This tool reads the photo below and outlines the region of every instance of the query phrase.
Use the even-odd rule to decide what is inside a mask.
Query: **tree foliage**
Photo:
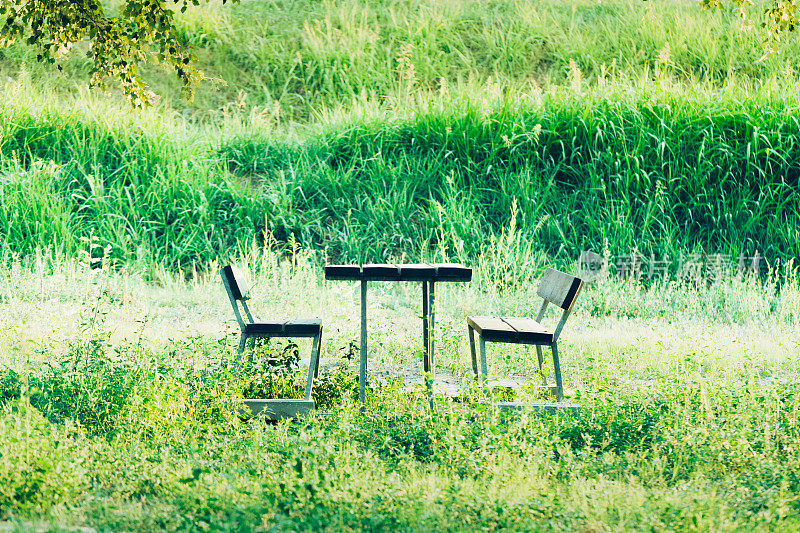
[[[0,0],[0,40],[6,45],[18,39],[38,48],[38,60],[53,63],[77,47],[82,47],[79,43],[86,42],[86,53],[91,65],[91,85],[105,88],[108,78],[117,79],[123,91],[135,107],[152,103],[153,93],[139,75],[139,64],[152,61],[174,70],[182,85],[186,96],[190,99],[203,75],[196,67],[196,58],[173,24],[176,10],[186,11],[190,2],[197,7],[201,0],[123,0],[112,12],[99,0]]]
[[[759,3],[759,7],[763,7],[764,19],[760,26],[766,31],[767,37],[766,42],[768,49],[772,50],[772,44],[781,40],[782,36],[795,30],[800,24],[800,0],[767,0]],[[755,3],[751,0],[700,0],[700,4],[706,9],[721,8],[727,3],[735,7],[743,19],[747,19],[747,8]]]

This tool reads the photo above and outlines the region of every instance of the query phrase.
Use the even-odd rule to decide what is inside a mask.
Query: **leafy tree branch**
[[[181,82],[185,97],[192,99],[195,88],[204,75],[196,67],[196,58],[173,24],[177,8],[185,12],[189,4],[199,5],[202,0],[124,0],[117,14],[109,15],[100,0],[0,0],[0,44],[6,45],[19,39],[38,48],[37,58],[44,62],[53,63],[71,51],[76,44],[88,40],[87,56],[91,63],[91,85],[106,89],[106,80],[110,78],[118,81],[122,90],[134,106],[141,107],[151,104],[154,94],[140,76],[139,65],[144,62],[155,62],[173,70]]]

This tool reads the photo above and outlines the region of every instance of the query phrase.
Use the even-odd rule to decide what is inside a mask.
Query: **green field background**
[[[765,56],[756,5],[746,23],[729,10],[704,11],[692,2],[414,2],[250,2],[194,8],[177,20],[181,32],[193,43],[208,78],[192,102],[180,100],[169,73],[146,66],[145,77],[163,97],[155,110],[132,112],[113,90],[107,95],[86,91],[86,65],[77,53],[65,59],[63,76],[35,62],[33,51],[17,43],[1,52],[0,69],[6,77],[0,109],[0,247],[6,258],[46,251],[69,257],[92,245],[121,262],[145,261],[183,268],[236,254],[240,248],[272,238],[314,249],[320,261],[473,260],[492,249],[513,224],[531,254],[561,263],[575,260],[582,249],[674,259],[686,254],[764,255],[772,265],[799,255],[800,231],[797,152],[800,133],[796,75],[791,67],[799,52],[792,39]]]

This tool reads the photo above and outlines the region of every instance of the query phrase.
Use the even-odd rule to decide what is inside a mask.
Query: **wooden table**
[[[422,282],[423,326],[423,340],[424,350],[423,369],[426,373],[426,381],[432,408],[432,382],[429,376],[433,374],[434,350],[434,298],[436,282],[470,282],[472,277],[472,269],[459,264],[449,263],[439,263],[437,264],[396,264],[340,265],[329,265],[325,267],[325,279],[330,280],[361,281],[361,334],[360,355],[359,400],[363,409],[365,396],[365,383],[367,368],[367,287],[369,281],[399,281]]]

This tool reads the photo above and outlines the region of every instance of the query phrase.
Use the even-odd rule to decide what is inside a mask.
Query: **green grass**
[[[202,69],[229,82],[202,87],[194,104],[177,101],[175,84],[154,68],[147,76],[166,97],[155,110],[131,111],[114,95],[92,95],[84,90],[86,65],[69,58],[65,76],[54,77],[20,44],[1,50],[0,72],[9,76],[0,92],[0,528],[59,531],[86,525],[99,531],[498,530],[758,530],[798,530],[800,286],[798,282],[800,101],[791,67],[798,50],[793,41],[762,62],[758,33],[742,33],[733,13],[702,11],[691,2],[346,1],[336,2],[254,2],[192,9],[181,18],[180,29],[197,45]],[[480,314],[531,316],[537,309],[535,287],[546,265],[574,272],[578,253],[586,248],[614,257],[637,253],[672,262],[666,275],[649,280],[607,278],[587,285],[559,343],[568,398],[584,405],[578,418],[499,417],[472,385],[465,316]],[[306,421],[274,425],[237,418],[241,397],[301,394],[307,343],[261,345],[257,360],[237,374],[232,351],[238,334],[216,271],[229,260],[241,263],[253,281],[253,306],[262,318],[320,316],[325,324],[322,376],[314,393],[321,410]],[[419,288],[416,284],[370,284],[370,384],[366,416],[354,404],[359,302],[353,284],[323,281],[324,262],[459,260],[475,268],[472,284],[437,284],[437,414],[430,416],[422,387]],[[540,400],[530,349],[491,343],[488,355],[494,397]],[[759,252],[770,266],[758,276],[681,275],[677,267],[688,258],[725,254],[731,262]]]
[[[772,265],[799,256],[796,75],[788,66],[798,52],[793,40],[762,60],[758,31],[745,32],[734,13],[702,10],[690,2],[434,2],[419,0],[387,4],[376,2],[251,2],[195,8],[180,17],[179,27],[197,45],[203,69],[229,85],[207,84],[194,104],[176,104],[171,97],[156,109],[137,115],[116,98],[87,94],[80,58],[68,59],[67,78],[56,77],[30,60],[32,52],[20,44],[4,49],[0,65],[10,76],[4,84],[0,134],[0,248],[5,257],[55,251],[67,259],[90,246],[97,257],[107,248],[116,264],[135,263],[148,270],[156,263],[192,270],[269,237],[288,244],[290,237],[317,251],[319,262],[454,259],[467,262],[492,261],[517,204],[514,275],[520,276],[546,261],[567,265],[582,249],[607,250],[614,256],[637,253],[675,260],[688,254],[765,255]],[[171,83],[154,70],[151,80],[169,96]]]
[[[557,90],[538,96],[503,96],[483,104],[465,96],[436,99],[391,117],[346,115],[331,120],[323,129],[278,131],[240,125],[192,126],[177,118],[119,113],[116,107],[79,97],[72,112],[23,83],[7,85],[1,143],[0,226],[6,256],[53,249],[67,258],[87,248],[87,238],[118,262],[161,263],[186,269],[232,255],[248,242],[263,242],[265,233],[286,244],[292,235],[300,244],[318,251],[320,261],[372,261],[449,258],[472,263],[490,257],[514,219],[519,272],[549,259],[564,264],[574,260],[582,249],[607,250],[614,256],[636,252],[675,259],[688,253],[742,255],[764,254],[772,265],[800,255],[797,151],[800,115],[796,98],[777,99],[766,94],[740,98],[726,93],[676,92],[650,84],[635,89],[621,82],[592,93]]]
[[[689,86],[758,88],[768,79],[783,79],[787,66],[796,64],[800,50],[792,37],[775,54],[764,59],[763,34],[759,29],[761,4],[749,9],[754,29],[747,31],[734,11],[703,11],[693,0],[665,1],[612,0],[603,2],[550,0],[509,2],[406,0],[389,2],[372,0],[308,1],[244,1],[223,6],[217,0],[178,16],[180,30],[197,48],[201,68],[210,79],[200,88],[195,103],[180,102],[177,80],[155,67],[145,68],[147,78],[164,97],[162,106],[186,111],[200,121],[214,121],[242,110],[272,122],[313,121],[317,112],[366,100],[387,105],[410,91],[439,92],[443,83],[453,91],[480,88],[490,79],[504,89],[527,91],[569,83],[571,60],[582,71],[584,82],[595,86],[604,75],[639,81],[661,76]],[[35,74],[36,79],[64,94],[87,82],[87,65],[79,53],[67,60],[65,76],[36,65],[35,52],[20,44],[1,51],[0,71],[15,78],[23,63]]]
[[[376,284],[371,292],[370,367],[374,375],[368,415],[360,415],[350,393],[355,369],[346,357],[357,335],[358,299],[350,283],[324,282],[305,251],[281,261],[275,250],[267,249],[240,259],[254,283],[253,307],[264,316],[321,316],[326,326],[323,376],[333,403],[303,423],[239,422],[235,405],[257,375],[232,373],[235,326],[218,275],[185,278],[162,270],[155,284],[134,273],[90,268],[89,263],[37,261],[0,270],[1,331],[0,520],[54,530],[80,525],[102,530],[387,530],[562,530],[566,529],[783,530],[797,528],[798,460],[798,283],[781,275],[780,288],[765,281],[726,279],[708,286],[672,282],[648,288],[612,280],[587,286],[561,339],[562,364],[571,399],[584,405],[579,418],[498,417],[473,389],[457,403],[437,395],[437,414],[429,417],[421,385],[420,367],[418,289],[414,284]],[[477,285],[443,284],[437,291],[437,380],[453,383],[470,380],[465,315],[490,311],[530,315],[536,309],[530,284],[500,293]],[[532,354],[518,346],[491,344],[488,354],[491,376],[513,375],[534,384]],[[383,372],[405,379],[378,380]]]

